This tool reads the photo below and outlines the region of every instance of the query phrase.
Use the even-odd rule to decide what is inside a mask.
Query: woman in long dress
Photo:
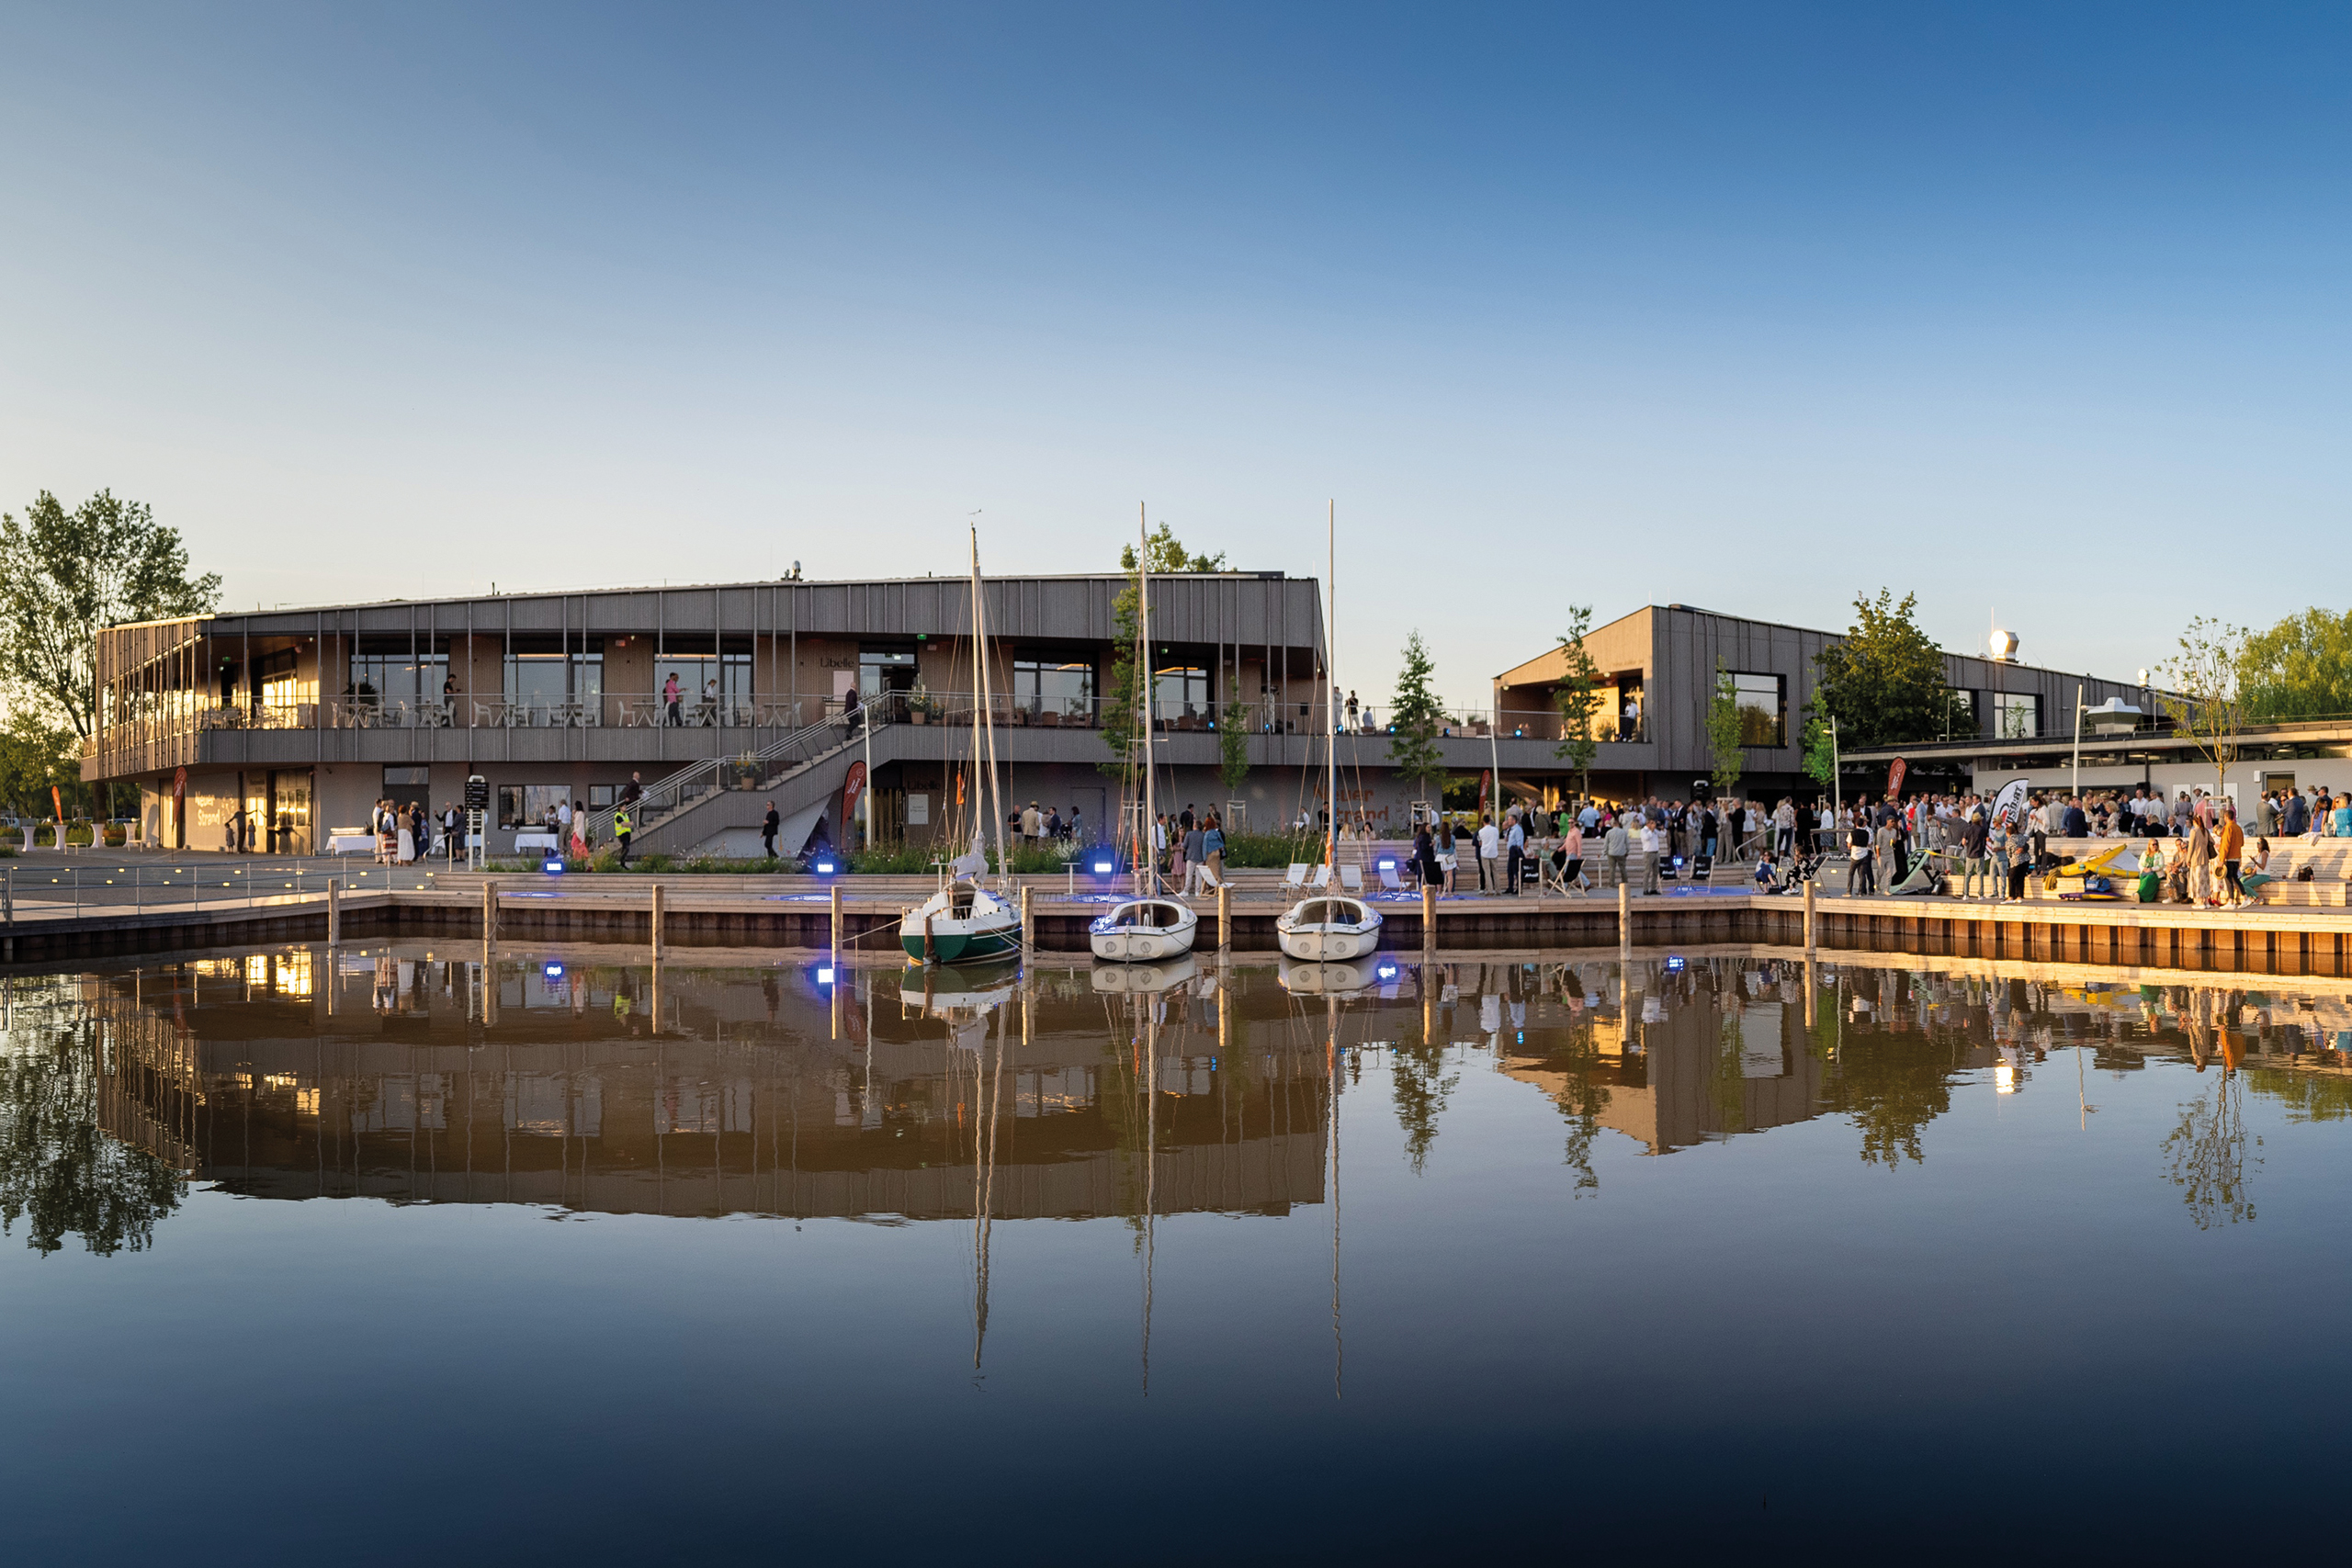
[[[415,858],[415,839],[409,815],[395,809],[394,819],[397,824],[396,863],[401,864],[412,863]]]
[[[590,848],[588,841],[588,815],[583,802],[575,801],[571,821],[571,852],[574,859],[586,860]]]

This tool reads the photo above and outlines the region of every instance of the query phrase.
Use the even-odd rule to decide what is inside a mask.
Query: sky
[[[2345,432],[2352,426],[2352,11],[2322,6],[147,6],[0,4],[0,510],[112,489],[182,531],[232,607],[645,582],[962,572],[969,518],[994,572],[1105,570],[1148,513],[1237,568],[1324,575],[1327,505],[1338,513],[1340,681],[1385,691],[1416,628],[1455,702],[1554,643],[1575,604],[1604,621],[1649,602],[1841,628],[1857,592],[1917,592],[1922,625],[1949,649],[1975,652],[1996,618],[2030,661],[2121,677],[2160,660],[2193,615],[2257,625],[2346,592]]]

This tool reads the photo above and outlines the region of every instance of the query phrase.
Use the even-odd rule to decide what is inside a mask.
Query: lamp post
[[[2083,700],[2085,690],[2083,683],[2078,682],[2076,703],[2075,706],[2073,749],[2070,780],[2070,795],[2079,797],[2079,773],[2081,719],[2086,709]]]

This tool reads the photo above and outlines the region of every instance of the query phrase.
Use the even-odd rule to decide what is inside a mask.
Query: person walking
[[[1203,858],[1204,852],[1204,831],[1197,824],[1187,828],[1180,826],[1181,863],[1182,867],[1182,889],[1184,896],[1193,897],[1200,890]]]
[[[1224,864],[1225,840],[1220,820],[1214,811],[1206,817],[1202,834],[1202,852],[1204,879],[1210,890],[1222,885],[1225,877]]]
[[[583,802],[574,801],[571,819],[571,852],[574,858],[584,861],[589,857],[591,851],[589,817]]]
[[[2012,901],[2022,901],[2026,898],[2029,874],[2039,857],[2029,832],[2021,828],[2009,829],[2007,834],[2007,898]]]
[[[616,807],[614,818],[614,831],[618,852],[617,859],[618,869],[624,871],[628,870],[633,830],[633,825],[630,807],[626,804]]]
[[[446,801],[441,818],[443,832],[443,849],[446,860],[453,865],[462,855],[465,848],[464,838],[465,818],[453,802]]]
[[[2240,875],[2245,852],[2245,837],[2237,820],[2234,803],[2225,804],[2216,843],[2216,854],[2222,865],[2221,894],[2231,907],[2243,906],[2248,895]]]
[[[761,830],[765,858],[773,863],[777,857],[775,841],[781,827],[781,819],[774,799],[766,801],[765,812],[761,826]]]
[[[1874,860],[1872,851],[1872,831],[1869,825],[1866,813],[1857,813],[1849,832],[1849,894],[1867,896],[1874,892]]]
[[[1476,838],[1481,891],[1499,890],[1499,868],[1500,836],[1490,817],[1482,816]]]

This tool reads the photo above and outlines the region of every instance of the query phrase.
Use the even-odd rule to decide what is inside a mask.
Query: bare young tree
[[[2239,678],[2247,634],[2245,629],[2199,616],[2178,639],[2179,652],[2158,666],[2169,689],[2156,694],[2161,708],[2181,732],[2188,734],[2217,772],[2216,799],[2225,796],[2228,772],[2241,754],[2247,711]]]

